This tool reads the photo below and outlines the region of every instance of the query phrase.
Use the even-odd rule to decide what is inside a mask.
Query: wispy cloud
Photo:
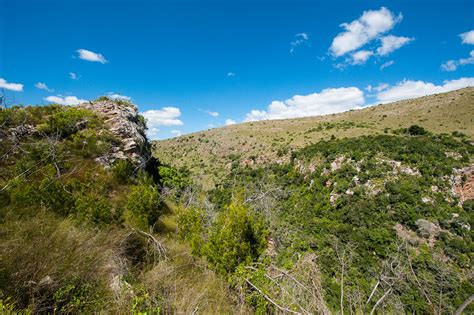
[[[35,86],[36,88],[50,92],[54,92],[54,90],[50,88],[46,85],[46,83],[39,82],[35,84]]]
[[[472,50],[469,57],[465,58],[461,58],[457,60],[449,60],[444,63],[440,66],[443,71],[454,71],[458,69],[458,67],[470,64],[474,64],[474,50]]]
[[[237,75],[233,72],[229,72],[226,74],[228,75],[226,76],[231,78],[236,76]]]
[[[119,94],[118,93],[110,92],[106,95],[111,99],[116,100],[120,100],[131,101],[132,98],[128,96]]]
[[[102,54],[93,52],[85,49],[79,49],[76,51],[78,54],[78,56],[80,59],[92,62],[98,62],[104,64],[108,62]]]
[[[171,130],[171,134],[172,134],[177,137],[181,136],[182,134],[183,133],[179,130]]]
[[[69,77],[74,80],[78,80],[79,78],[79,77],[76,73],[72,72],[69,72]]]
[[[391,61],[388,61],[384,63],[380,66],[380,70],[383,70],[388,67],[393,65],[395,62],[393,60],[389,60]]]
[[[17,83],[12,83],[6,82],[8,81],[0,77],[0,88],[18,92],[23,91],[23,84]]]
[[[295,40],[291,42],[290,43],[290,53],[293,53],[297,47],[302,45],[304,44],[308,44],[309,36],[306,32],[302,32],[295,35]]]
[[[45,98],[46,101],[57,104],[64,105],[69,105],[69,106],[73,105],[77,105],[88,101],[86,100],[77,98],[76,96],[68,96],[64,97],[60,96],[49,96]]]
[[[215,111],[206,111],[206,113],[213,117],[218,117],[219,115],[219,113]]]

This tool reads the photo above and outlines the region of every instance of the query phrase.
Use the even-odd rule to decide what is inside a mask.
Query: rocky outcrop
[[[94,113],[103,118],[108,129],[120,142],[119,146],[114,146],[110,152],[104,156],[98,158],[97,161],[105,166],[109,166],[119,159],[130,159],[133,163],[142,168],[145,168],[151,156],[151,150],[145,134],[146,126],[143,117],[138,114],[137,107],[129,102],[118,100],[113,100],[105,98],[100,98],[99,100],[80,104],[77,107],[93,111]]]
[[[460,200],[460,204],[463,204],[467,200],[474,200],[474,164],[459,170],[455,170],[454,174],[451,179],[452,184],[453,188],[453,193],[458,196]]]

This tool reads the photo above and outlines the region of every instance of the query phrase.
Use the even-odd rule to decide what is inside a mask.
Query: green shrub
[[[249,209],[243,205],[233,203],[224,211],[218,215],[216,223],[211,228],[209,238],[203,249],[203,254],[211,264],[215,267],[218,272],[225,274],[232,273],[239,264],[248,264],[257,259],[266,247],[267,231],[262,220],[255,215],[251,213]]]
[[[158,189],[155,185],[149,184],[140,184],[133,187],[132,188],[128,198],[126,218],[129,224],[138,228],[147,229],[151,225],[153,225],[160,215],[160,206],[161,204]]]
[[[178,228],[178,239],[189,241],[194,255],[201,255],[201,250],[204,244],[205,222],[205,216],[204,211],[198,208],[194,207],[190,207],[186,208],[179,209],[177,220]]]
[[[102,196],[95,193],[90,193],[79,196],[75,201],[75,208],[77,217],[81,220],[87,220],[93,223],[97,224],[112,223],[114,220],[114,216],[112,212],[112,207],[108,199]]]
[[[134,175],[135,169],[133,165],[130,160],[126,159],[127,160],[120,160],[115,163],[112,169],[114,176],[119,182],[123,184],[131,182],[132,179]]]
[[[418,125],[412,125],[407,129],[407,133],[414,136],[425,135],[428,133],[424,128]]]
[[[88,126],[93,127],[99,125],[99,120],[95,114],[88,110],[71,107],[59,107],[56,112],[49,116],[46,124],[42,126],[41,131],[45,132],[48,134],[55,135],[57,134],[64,138],[65,138]]]
[[[176,169],[172,167],[165,166],[161,166],[157,169],[159,170],[160,181],[162,186],[179,190],[183,190],[191,184],[191,179],[183,172]]]

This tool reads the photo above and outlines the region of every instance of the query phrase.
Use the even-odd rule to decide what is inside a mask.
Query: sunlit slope
[[[470,87],[456,91],[370,107],[338,114],[292,119],[251,122],[203,131],[171,139],[154,142],[154,153],[161,161],[175,166],[188,168],[199,182],[208,188],[225,175],[232,163],[242,163],[247,164],[273,162],[288,159],[290,150],[316,142],[321,139],[328,139],[333,136],[339,138],[381,133],[415,124],[422,126],[431,132],[442,133],[462,132],[470,139],[474,138],[474,88]]]

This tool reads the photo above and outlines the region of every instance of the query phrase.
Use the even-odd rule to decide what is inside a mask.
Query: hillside
[[[150,154],[150,147],[145,135],[145,123],[132,103],[103,98],[72,107],[59,105],[14,107],[0,110],[0,314],[86,314],[97,313],[126,314],[189,313],[197,309],[210,313],[232,313],[237,304],[224,281],[191,254],[190,246],[176,241],[172,201],[166,199],[161,193],[166,177],[158,174],[163,169]]]
[[[305,146],[323,139],[353,137],[364,135],[379,134],[415,124],[419,125],[435,133],[451,133],[455,131],[462,132],[470,139],[474,138],[474,88],[471,87],[451,92],[365,108],[338,114],[294,119],[251,122],[203,131],[166,140],[153,142],[153,152],[162,162],[171,164],[177,167],[184,167],[190,170],[196,180],[206,188],[210,188],[225,177],[233,162],[241,164],[263,164],[280,160],[287,161],[291,150]]]

